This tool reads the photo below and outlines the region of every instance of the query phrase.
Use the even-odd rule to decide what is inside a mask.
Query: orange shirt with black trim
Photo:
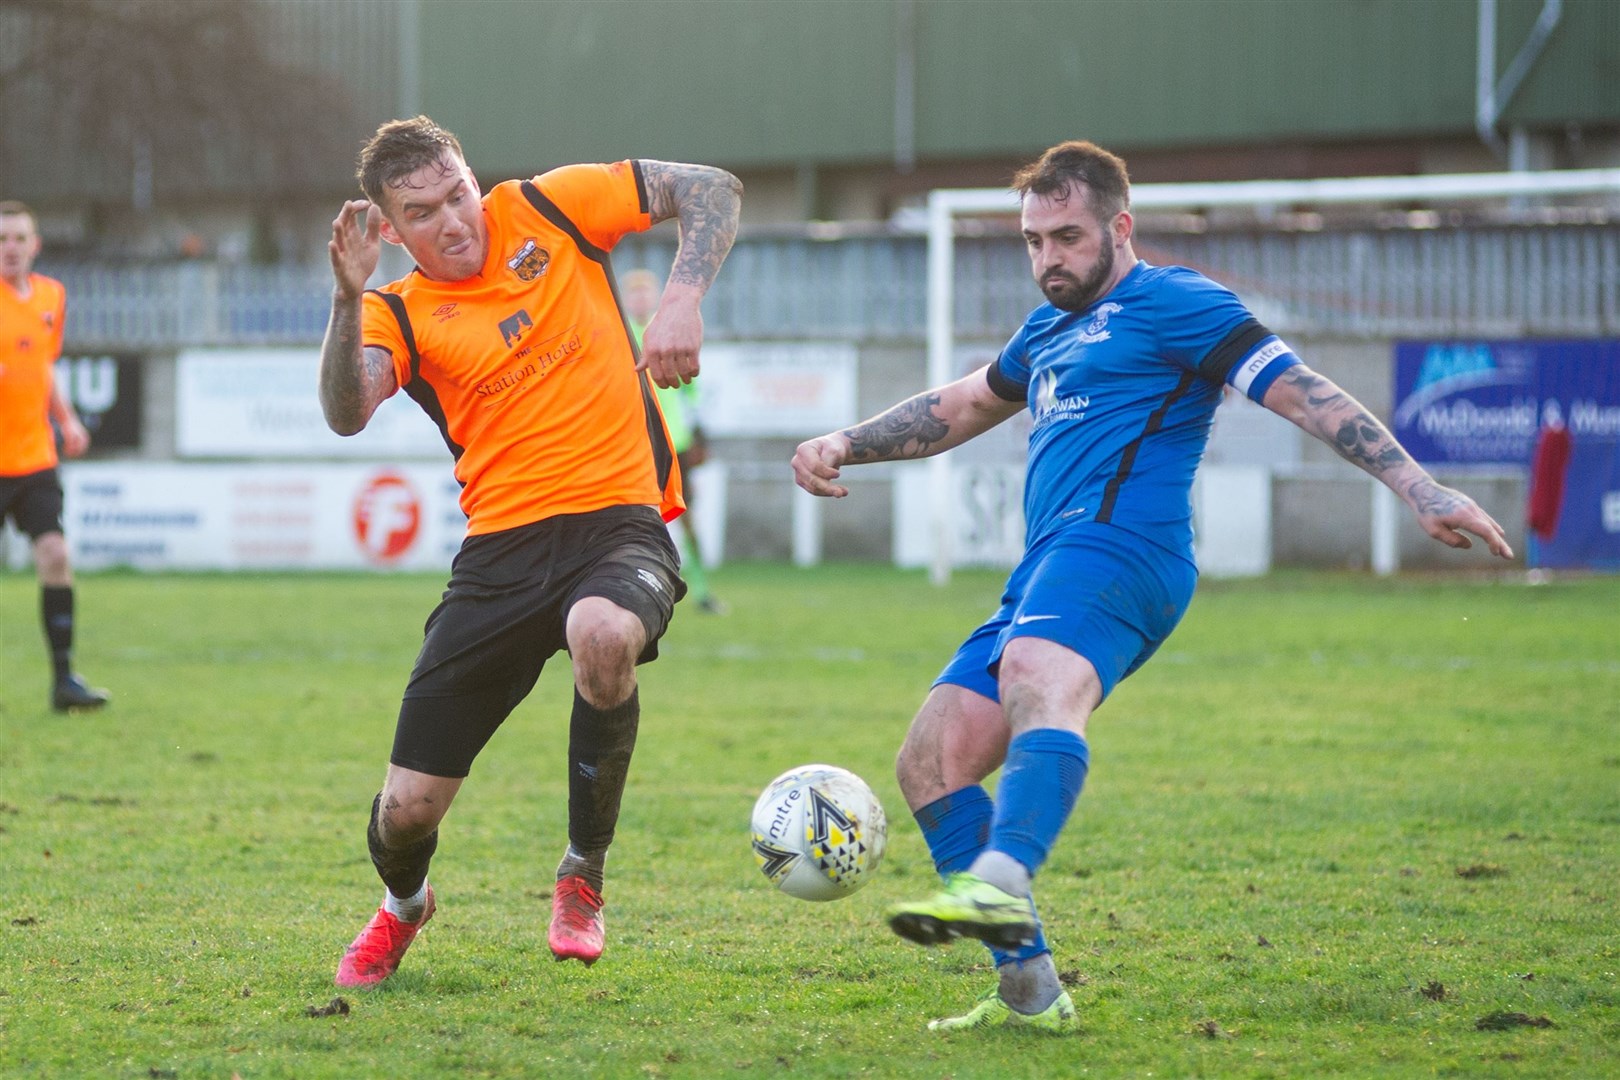
[[[67,293],[59,281],[39,274],[29,274],[27,296],[21,295],[8,281],[0,280],[0,476],[21,476],[50,469],[59,464],[54,435],[49,416],[54,364],[61,352]]]
[[[390,351],[399,385],[438,425],[454,456],[470,535],[502,531],[558,515],[636,504],[655,506],[667,522],[685,510],[676,458],[649,379],[635,368],[639,353],[618,297],[608,253],[625,234],[651,227],[646,190],[637,162],[570,165],[528,180],[501,183],[482,198],[490,246],[480,274],[457,282],[432,281],[418,272],[363,295],[362,344]]]

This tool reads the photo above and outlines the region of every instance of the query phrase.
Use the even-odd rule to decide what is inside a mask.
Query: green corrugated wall
[[[915,148],[921,160],[991,157],[1036,149],[1081,134],[1124,151],[1191,146],[1468,134],[1474,129],[1477,4],[1472,0],[912,0],[910,22],[915,51]],[[893,0],[422,0],[423,107],[461,135],[471,159],[489,172],[514,173],[572,160],[641,156],[710,161],[738,167],[885,162],[895,154],[895,72],[902,20]],[[1564,0],[1562,24],[1503,119],[1536,127],[1620,127],[1620,2]],[[1498,70],[1504,70],[1542,8],[1542,0],[1498,0]]]

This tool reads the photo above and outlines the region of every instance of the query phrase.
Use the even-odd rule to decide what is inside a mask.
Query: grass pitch
[[[1092,774],[1073,820],[1036,885],[1049,936],[1086,1030],[1070,1040],[999,1031],[947,1038],[923,1030],[926,1019],[963,1011],[992,979],[985,952],[969,942],[929,951],[899,942],[881,924],[884,905],[933,888],[932,866],[892,779],[891,760],[908,718],[953,646],[995,605],[1000,575],[962,574],[945,590],[887,568],[750,566],[716,575],[731,617],[683,611],[643,681],[643,730],[607,881],[609,952],[593,969],[553,963],[544,942],[551,874],[565,842],[567,658],[559,658],[481,758],[447,822],[432,875],[441,910],[387,986],[341,996],[330,983],[335,961],[381,896],[363,844],[366,811],[383,774],[399,691],[442,580],[417,576],[86,576],[80,580],[80,667],[117,696],[104,714],[49,714],[34,582],[23,574],[0,578],[0,1077],[589,1077],[1586,1076],[1620,1075],[1620,579],[1586,578],[1530,587],[1516,580],[1283,574],[1251,583],[1205,583],[1177,635],[1094,718]],[[775,894],[752,865],[746,817],[758,790],[783,768],[822,759],[866,776],[890,810],[889,856],[870,887],[845,901],[816,906]]]

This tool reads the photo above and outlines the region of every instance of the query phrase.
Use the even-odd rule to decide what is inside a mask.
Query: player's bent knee
[[[577,659],[581,652],[599,654],[606,656],[628,653],[632,661],[645,645],[646,631],[639,616],[605,598],[592,596],[582,598],[571,607],[567,616],[566,633],[570,652]]]
[[[646,645],[646,631],[639,616],[603,598],[587,597],[577,602],[570,611],[567,624],[567,636],[577,687],[589,703],[598,708],[611,708],[623,702],[635,688],[635,664]]]
[[[908,740],[897,756],[895,768],[896,780],[909,808],[914,810],[928,804],[950,792],[945,783],[941,763],[936,755],[922,753]]]
[[[61,532],[43,534],[33,545],[32,554],[38,578],[46,585],[67,585],[70,580],[70,568],[67,543]]]
[[[1031,727],[1063,727],[1083,733],[1089,715],[1101,702],[1103,694],[1102,682],[1093,664],[1083,656],[1063,645],[1035,638],[1019,638],[1009,643],[999,663],[998,681],[1002,704],[1009,731],[1014,734]]]
[[[433,832],[445,816],[462,782],[459,778],[437,777],[392,766],[378,805],[379,826],[385,840],[391,845],[413,842]]]
[[[394,806],[380,811],[379,832],[390,847],[414,842],[434,832],[444,816],[444,811],[420,802],[413,802]]]
[[[947,685],[936,686],[909,729],[896,760],[896,778],[909,806],[915,809],[945,795],[980,782],[1000,766],[1005,756],[1009,732],[997,702],[964,688]]]

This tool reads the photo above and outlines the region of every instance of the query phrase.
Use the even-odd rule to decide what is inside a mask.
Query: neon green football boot
[[[1004,1002],[999,993],[999,989],[993,988],[982,996],[974,1008],[962,1016],[931,1021],[928,1030],[947,1033],[985,1029],[999,1026],[1025,1028],[1056,1035],[1072,1034],[1079,1030],[1078,1018],[1070,997],[1065,990],[1042,1012],[1034,1014],[1024,1014],[1014,1010]]]
[[[900,936],[922,945],[937,945],[958,937],[971,937],[1001,949],[1010,951],[1034,941],[1039,925],[1031,898],[1011,895],[972,873],[958,872],[947,876],[943,890],[927,900],[895,905],[888,910],[888,925]]]

